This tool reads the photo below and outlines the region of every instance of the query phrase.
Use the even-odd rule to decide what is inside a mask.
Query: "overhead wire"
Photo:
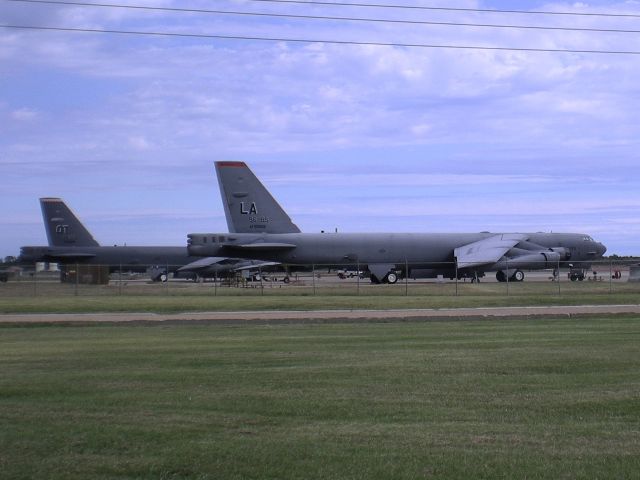
[[[4,1],[38,4],[47,4],[109,8],[167,12],[196,13],[208,14],[246,16],[311,20],[321,20],[381,23],[440,26],[453,26],[468,27],[537,30],[554,31],[566,31],[633,34],[640,33],[640,30],[605,28],[548,26],[531,25],[497,24],[415,20],[353,17],[291,14],[264,12],[253,12],[229,10],[205,9],[170,7],[162,7],[124,4],[104,3],[84,2],[68,0],[6,0]]]
[[[583,16],[608,17],[619,17],[640,18],[640,14],[625,14],[594,12],[577,12],[555,11],[518,10],[498,9],[465,8],[449,7],[416,6],[397,4],[365,3],[334,2],[330,2],[318,0],[246,0],[246,1],[266,3],[297,4],[348,7],[386,8],[393,9],[424,10],[439,11],[464,12],[495,13],[525,14],[544,15]]]
[[[284,38],[253,36],[183,33],[101,29],[59,27],[18,25],[2,24],[0,28],[69,32],[76,32],[149,36],[219,39],[226,40],[260,41],[275,42],[346,45],[421,48],[430,48],[472,50],[503,51],[590,54],[640,55],[640,51],[577,49],[556,49],[550,48],[516,47],[483,46],[477,45],[458,45],[436,44],[358,41],[323,39]]]
[[[463,45],[369,41],[326,39],[294,38],[278,38],[261,36],[209,34],[105,29],[98,29],[29,25],[20,25],[4,24],[0,28],[27,29],[32,30],[119,34],[195,38],[205,38],[229,40],[245,40],[300,43],[316,43],[344,45],[382,46],[416,48],[435,48],[504,51],[572,53],[639,55],[640,51],[631,50],[550,48],[532,47],[511,47],[476,45]],[[596,32],[601,33],[640,33],[640,30],[578,27],[549,27],[534,25],[482,24],[474,23],[423,21],[419,20],[400,20],[392,19],[290,14],[168,7],[162,7],[109,3],[98,3],[69,0],[4,0],[6,1],[37,4],[49,4],[75,6],[131,9],[153,11],[241,15],[262,17],[346,21],[375,22],[403,24],[499,28]],[[502,13],[531,13],[527,11],[441,7],[412,6],[393,4],[330,2],[311,0],[247,0],[258,2],[367,7],[455,11],[497,12]],[[569,12],[548,12],[538,11],[532,13],[547,14],[574,14]],[[600,16],[622,16],[617,14],[596,14]]]

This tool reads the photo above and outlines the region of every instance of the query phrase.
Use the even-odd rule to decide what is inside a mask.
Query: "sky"
[[[640,256],[640,55],[439,48],[397,45],[439,45],[521,49],[623,51],[640,53],[640,33],[601,32],[608,29],[640,31],[640,1],[571,2],[442,0],[381,0],[369,3],[433,7],[611,14],[628,16],[566,15],[362,7],[241,0],[121,0],[120,5],[270,14],[397,20],[393,23],[52,4],[0,0],[0,25],[311,40],[316,42],[272,41],[0,28],[0,257],[19,254],[20,246],[47,244],[38,198],[63,197],[102,245],[185,245],[188,232],[223,232],[227,229],[213,166],[215,160],[245,160],[304,232],[334,231],[349,232],[579,232],[591,235],[608,246],[608,254]],[[546,29],[437,25],[433,22],[538,26]],[[364,44],[320,43],[320,39]]]

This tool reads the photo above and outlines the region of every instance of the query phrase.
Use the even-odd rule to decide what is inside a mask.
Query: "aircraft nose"
[[[597,251],[599,256],[603,256],[604,254],[607,250],[606,246],[599,242],[597,244]]]

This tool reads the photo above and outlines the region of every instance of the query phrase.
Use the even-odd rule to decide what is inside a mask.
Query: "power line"
[[[374,46],[421,48],[500,51],[539,52],[558,53],[597,54],[640,55],[640,51],[592,50],[539,48],[486,46],[472,45],[458,45],[407,43],[354,41],[340,40],[288,38],[281,38],[250,36],[242,36],[207,34],[137,31],[121,30],[76,28],[16,25],[0,25],[1,28],[69,32],[75,32],[153,36],[218,39],[225,40],[258,41],[300,43],[315,43],[341,45]]]
[[[196,13],[279,18],[344,21],[386,23],[419,25],[494,28],[525,29],[560,31],[573,31],[607,33],[640,33],[640,30],[594,28],[582,27],[555,27],[524,25],[498,24],[488,24],[408,20],[331,16],[306,15],[273,13],[219,10],[166,7],[157,7],[133,5],[104,3],[92,3],[75,1],[55,0],[5,0],[8,1],[26,3],[97,7],[169,12]]]
[[[595,12],[594,13],[582,12],[530,11],[518,10],[466,8],[442,7],[415,6],[396,4],[363,3],[332,2],[312,0],[247,0],[247,1],[267,3],[301,4],[312,5],[358,7],[379,8],[440,11],[467,12],[492,13],[502,13],[523,14],[546,15],[581,16],[610,17],[617,17],[640,18],[640,14],[618,14]]]

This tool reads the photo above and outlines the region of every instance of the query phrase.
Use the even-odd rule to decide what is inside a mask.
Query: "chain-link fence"
[[[462,296],[466,295],[501,296],[536,295],[571,296],[621,293],[640,294],[640,264],[636,261],[603,260],[587,264],[562,264],[552,268],[541,264],[540,269],[524,270],[517,269],[485,273],[458,269],[455,263],[413,264],[398,265],[380,270],[373,277],[367,265],[276,265],[247,268],[241,270],[219,267],[196,271],[185,271],[174,265],[126,266],[110,266],[79,264],[56,265],[52,264],[38,264],[14,270],[0,282],[0,296],[119,295],[289,295]]]

